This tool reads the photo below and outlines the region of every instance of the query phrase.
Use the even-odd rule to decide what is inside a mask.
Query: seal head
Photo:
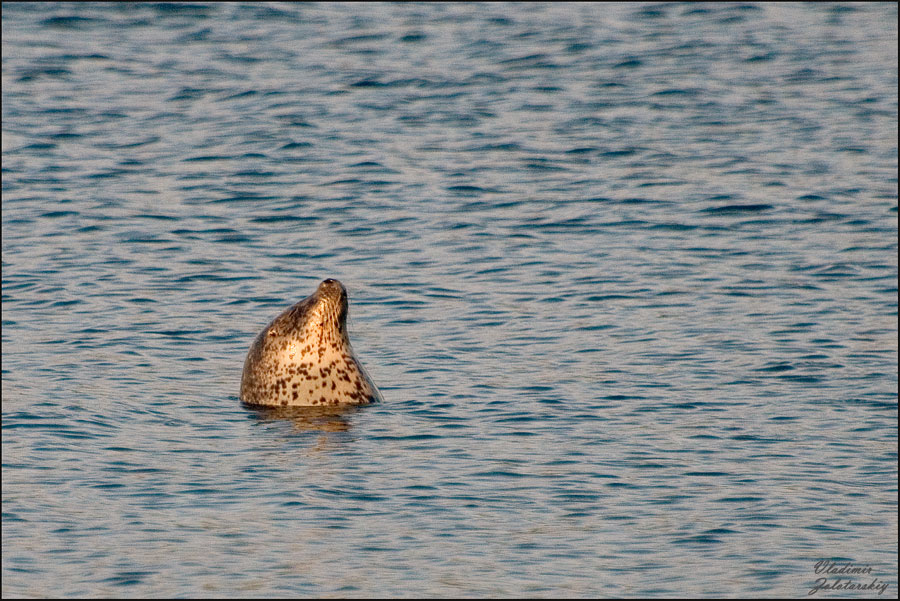
[[[319,286],[315,293],[286,310],[273,320],[255,339],[248,353],[243,370],[240,394],[241,401],[249,405],[270,406],[335,406],[360,405],[382,400],[379,392],[353,353],[347,333],[348,296],[345,287],[337,280],[327,278]]]

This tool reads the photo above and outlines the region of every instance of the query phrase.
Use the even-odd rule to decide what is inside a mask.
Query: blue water
[[[888,4],[156,4],[9,3],[2,6],[2,595],[12,597],[488,596],[493,597],[897,597],[897,525],[897,6]],[[350,291],[350,339],[386,402],[336,416],[267,416],[242,408],[237,397],[244,356],[258,330],[327,277],[339,278]],[[871,568],[856,584],[884,583],[886,590],[811,591],[822,559]]]

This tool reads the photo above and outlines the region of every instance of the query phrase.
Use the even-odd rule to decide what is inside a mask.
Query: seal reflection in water
[[[257,336],[250,349],[244,364],[240,395],[241,401],[249,405],[276,407],[295,406],[313,406],[326,407],[362,405],[381,400],[381,395],[353,353],[347,333],[348,296],[343,285],[335,279],[326,279],[319,286],[315,293],[281,313]]]
[[[354,412],[360,410],[360,406],[348,405],[323,407],[315,406],[279,406],[245,405],[249,412],[249,416],[260,423],[290,421],[295,430],[306,432],[312,431],[325,432],[344,432],[350,430],[352,423],[351,419]]]

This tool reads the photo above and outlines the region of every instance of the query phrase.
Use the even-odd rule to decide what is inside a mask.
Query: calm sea
[[[897,4],[571,4],[17,3],[2,4],[2,593],[4,597],[273,597],[897,597],[898,204]],[[340,278],[350,293],[350,333],[357,353],[384,395],[385,403],[337,416],[268,417],[246,409],[237,401],[242,364],[253,337],[275,314],[309,294],[324,277]],[[842,577],[821,560],[859,569]]]

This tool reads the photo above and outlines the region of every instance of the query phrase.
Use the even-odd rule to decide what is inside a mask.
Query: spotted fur
[[[380,394],[353,353],[347,333],[346,320],[348,309],[348,299],[345,287],[338,280],[326,279],[319,286],[315,293],[281,313],[257,336],[250,349],[244,365],[240,396],[241,401],[250,405],[277,406],[326,406],[359,405],[380,401]]]

